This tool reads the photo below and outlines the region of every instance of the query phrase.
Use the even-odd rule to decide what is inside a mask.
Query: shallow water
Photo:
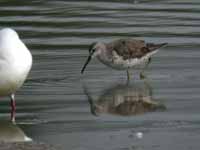
[[[199,49],[200,43],[200,14],[200,0],[138,0],[134,4],[132,0],[86,1],[39,0],[23,1],[0,1],[0,28],[11,27],[15,29],[32,52],[34,60],[32,71],[27,81],[17,95],[17,125],[29,137],[36,141],[41,141],[55,145],[62,149],[81,150],[137,150],[146,149],[153,150],[158,149],[166,150],[171,149],[176,150],[199,149],[199,143],[200,103],[200,79],[199,75],[200,53]],[[138,75],[138,70],[132,71],[132,80],[130,85],[126,85],[126,72],[111,70],[94,59],[88,66],[83,76],[79,73],[87,56],[89,44],[95,41],[108,41],[124,37],[132,37],[157,43],[162,42],[169,42],[168,46],[162,49],[152,58],[152,62],[146,72],[148,79],[140,82]],[[0,120],[9,120],[9,103],[8,98],[3,98],[0,102]],[[135,104],[138,99],[146,100],[146,104]],[[143,138],[138,137],[138,132],[143,132]]]

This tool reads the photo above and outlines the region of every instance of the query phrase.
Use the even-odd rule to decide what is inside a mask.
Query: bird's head
[[[7,40],[8,38],[9,41],[19,39],[19,37],[16,31],[10,28],[3,28],[5,29],[1,29],[0,32],[0,39],[3,40],[1,39]]]
[[[103,43],[99,42],[93,42],[89,47],[89,55],[81,71],[82,75],[86,67],[89,63],[91,59],[99,55],[105,47],[105,45]]]

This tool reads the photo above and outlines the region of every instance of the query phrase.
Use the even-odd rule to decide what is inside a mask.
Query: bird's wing
[[[167,43],[159,44],[147,43],[146,45],[145,41],[141,40],[131,39],[121,39],[117,40],[107,44],[107,48],[111,51],[115,51],[118,55],[123,57],[124,60],[134,58],[140,58],[144,56],[148,53],[162,46]]]

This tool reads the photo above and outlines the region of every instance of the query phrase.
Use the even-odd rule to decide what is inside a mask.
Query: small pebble
[[[137,132],[136,135],[137,138],[139,139],[143,138],[143,133],[141,132]]]

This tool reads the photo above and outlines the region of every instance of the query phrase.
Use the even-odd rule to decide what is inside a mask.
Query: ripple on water
[[[198,125],[200,120],[199,115],[199,92],[200,82],[199,73],[199,58],[200,56],[199,45],[200,4],[199,0],[138,0],[135,4],[130,0],[121,1],[117,0],[102,1],[98,0],[88,0],[74,1],[54,0],[48,1],[44,0],[20,1],[0,1],[0,28],[10,26],[17,30],[20,36],[32,52],[34,61],[32,70],[29,78],[21,90],[17,92],[17,122],[31,138],[59,145],[64,149],[102,149],[145,149],[182,149],[199,148],[199,129]],[[97,103],[100,96],[114,84],[124,84],[126,81],[125,71],[115,71],[108,68],[103,65],[96,60],[91,61],[84,75],[80,75],[81,68],[88,54],[88,48],[90,44],[95,41],[101,41],[105,42],[122,37],[132,37],[157,43],[162,42],[169,42],[168,46],[160,50],[153,58],[148,70],[146,71],[153,94],[153,101],[159,102],[166,106],[166,111],[147,112],[141,115],[121,116],[105,113],[98,116],[91,115],[91,107],[87,95],[84,91],[83,84],[85,83],[90,91],[91,96]],[[2,118],[8,118],[9,107],[8,102],[8,97],[1,101],[0,109]],[[144,83],[139,80],[138,74],[139,70],[135,69],[132,73],[132,78],[131,85],[140,86]],[[143,138],[139,139],[132,138],[136,132],[143,132]],[[99,105],[112,107],[106,101],[101,102]],[[121,97],[109,93],[111,98]],[[121,104],[120,110],[126,106]],[[132,94],[137,91],[132,90]],[[184,146],[180,144],[184,142]]]

